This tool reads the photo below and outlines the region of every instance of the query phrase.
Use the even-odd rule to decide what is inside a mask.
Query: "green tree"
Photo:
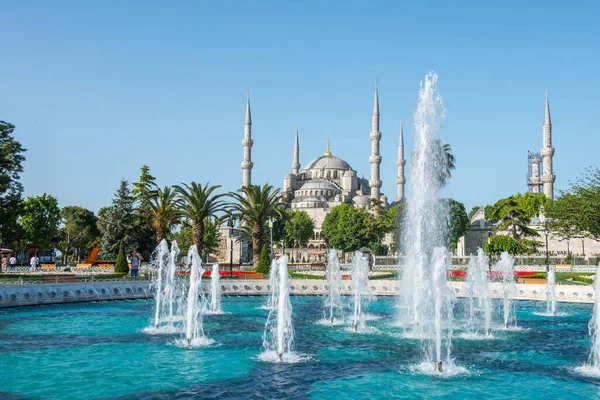
[[[449,249],[455,250],[457,246],[458,240],[468,232],[470,227],[470,219],[467,214],[464,204],[452,199],[444,199],[448,212],[449,217],[447,233],[447,241]]]
[[[522,252],[522,248],[518,241],[513,238],[509,236],[503,235],[497,235],[492,237],[491,236],[489,243],[485,243],[484,249],[486,253],[499,254],[503,252],[507,252],[512,255],[520,255]]]
[[[527,192],[523,194],[518,193],[514,197],[521,209],[525,210],[525,214],[529,219],[540,216],[540,209],[548,204],[548,198],[542,193],[537,193],[535,194]]]
[[[147,203],[153,195],[154,191],[158,189],[158,187],[155,182],[156,178],[150,174],[150,168],[146,165],[141,166],[141,173],[139,181],[133,183],[133,188],[131,192],[133,199],[141,204],[143,203]]]
[[[493,212],[492,213],[492,218],[500,221],[500,225],[493,232],[504,231],[508,231],[516,241],[524,237],[535,237],[540,235],[534,229],[527,227],[531,220],[527,212],[513,195],[495,203]]]
[[[565,193],[557,199],[549,203],[545,210],[545,215],[547,219],[546,226],[548,230],[554,233],[557,237],[569,241],[574,238],[582,238],[591,237],[591,233],[588,230],[588,224],[589,212],[594,212],[588,209],[582,197],[571,193]]]
[[[475,214],[476,214],[480,207],[481,206],[473,206],[471,210],[468,215],[469,219],[472,219]]]
[[[260,258],[257,266],[256,267],[256,272],[267,274],[270,272],[270,267],[271,265],[269,253],[266,244],[263,244],[260,254]]]
[[[23,213],[23,200],[22,198],[23,188],[20,182],[20,175],[23,171],[22,163],[26,160],[23,154],[26,151],[19,142],[15,140],[13,134],[15,126],[10,123],[0,120],[0,243],[12,243],[21,239],[25,233],[18,221],[19,216]]]
[[[370,214],[365,209],[357,209],[348,204],[342,204],[332,208],[325,218],[322,225],[322,234],[329,246],[344,252],[353,251],[368,245],[372,237],[367,224],[367,220]]]
[[[125,254],[125,248],[123,240],[122,240],[120,241],[119,242],[119,247],[117,260],[114,268],[114,272],[117,273],[121,273],[125,275],[129,273],[129,267],[126,255]]]
[[[67,206],[62,209],[60,214],[64,223],[64,227],[60,235],[65,243],[61,244],[59,247],[62,252],[68,254],[74,254],[80,262],[82,255],[96,245],[100,235],[97,225],[98,219],[92,211],[78,206]]]
[[[176,241],[178,245],[182,252],[186,252],[193,244],[192,234],[192,230],[191,226],[187,224],[183,224],[180,229],[176,232],[171,234],[171,239]]]
[[[204,185],[193,182],[189,185],[184,183],[183,186],[174,186],[180,200],[179,205],[181,214],[192,229],[192,238],[193,242],[197,247],[198,252],[201,256],[205,255],[204,247],[205,243],[204,238],[206,226],[206,220],[209,218],[217,218],[219,213],[227,211],[226,203],[221,199],[227,194],[215,194],[213,193],[222,186],[209,186],[209,184]]]
[[[139,252],[144,258],[148,258],[155,246],[155,233],[148,225],[141,215],[135,212],[134,201],[130,191],[128,181],[122,180],[116,193],[113,198],[111,206],[100,209],[98,213],[98,227],[102,235],[100,245],[102,248],[102,256],[112,258],[118,254],[121,239],[123,241],[125,251],[128,255],[135,250]]]
[[[204,251],[206,255],[218,253],[220,240],[219,220],[215,219],[209,219],[207,218],[205,222],[204,241]]]
[[[43,248],[49,247],[53,238],[57,233],[60,222],[60,211],[57,199],[44,193],[42,196],[30,197],[26,199],[24,206],[24,211],[20,221],[29,240]]]
[[[179,208],[179,204],[176,192],[166,185],[164,189],[157,188],[145,197],[142,198],[140,209],[150,227],[155,231],[156,243],[158,245],[166,235],[171,233],[172,228],[180,223],[181,215]]]
[[[314,235],[314,222],[305,211],[292,211],[288,220],[285,224],[286,241],[289,245],[298,249],[307,246],[309,239]]]
[[[231,194],[235,201],[232,205],[231,213],[237,219],[241,221],[241,229],[243,237],[251,237],[253,250],[253,260],[254,268],[258,266],[260,259],[260,253],[266,238],[269,233],[268,222],[270,218],[277,220],[282,218],[283,211],[280,201],[280,189],[275,189],[270,185],[266,184],[261,187],[256,185],[243,186],[239,192]]]

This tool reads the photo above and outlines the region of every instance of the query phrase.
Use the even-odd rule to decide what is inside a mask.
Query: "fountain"
[[[328,292],[324,302],[324,312],[329,314],[328,319],[331,325],[334,323],[334,316],[336,313],[341,320],[342,318],[343,304],[341,294],[341,281],[342,279],[339,260],[335,249],[330,249],[328,253],[328,257],[326,269],[326,276],[328,287]]]
[[[265,351],[262,358],[272,361],[273,360],[279,363],[286,361],[287,357],[292,351],[292,347],[294,339],[294,332],[291,319],[292,313],[292,308],[289,295],[290,293],[290,287],[288,269],[288,256],[283,256],[279,259],[272,262],[271,275],[275,275],[279,278],[275,285],[271,285],[271,294],[273,302],[273,306],[269,313],[265,327],[263,338],[263,347]]]
[[[205,300],[202,288],[202,276],[205,270],[203,269],[201,257],[199,256],[196,245],[192,245],[189,250],[187,258],[190,269],[190,280],[187,298],[186,317],[184,322],[185,330],[185,346],[189,347],[203,345],[212,343],[212,340],[207,340],[204,336],[202,316],[202,310]]]
[[[472,255],[469,260],[467,271],[467,291],[469,299],[469,313],[468,328],[470,332],[475,333],[479,327],[483,325],[484,335],[489,336],[491,324],[491,309],[492,307],[487,276],[487,272],[489,260],[487,256],[481,248],[479,248],[476,256]],[[477,321],[477,315],[481,316]]]
[[[556,277],[554,268],[552,268],[548,271],[547,278],[547,315],[557,316],[556,309]]]
[[[264,305],[260,308],[271,311],[277,306],[277,300],[279,292],[279,281],[278,260],[272,259],[269,275],[269,286],[270,290],[266,305]]]
[[[593,285],[595,293],[595,298],[592,317],[588,325],[589,334],[591,338],[592,342],[589,358],[587,363],[582,366],[576,368],[577,371],[585,375],[592,376],[596,378],[600,377],[600,265],[596,272]]]
[[[220,289],[219,282],[220,277],[219,270],[219,264],[215,263],[212,267],[211,276],[211,292],[210,313],[221,313]]]
[[[407,203],[407,215],[402,234],[406,259],[401,278],[401,294],[399,299],[400,325],[405,327],[408,335],[421,340],[426,369],[434,368],[434,372],[442,373],[443,352],[449,366],[453,366],[450,356],[450,340],[453,315],[451,305],[453,296],[449,295],[446,279],[446,265],[447,251],[442,248],[447,242],[448,211],[445,202],[439,199],[439,192],[446,180],[446,159],[439,133],[445,112],[442,100],[437,89],[437,74],[429,73],[421,84],[417,108],[414,117],[414,149],[411,160],[412,175]],[[441,350],[442,343],[446,345],[446,353]]]
[[[503,314],[504,328],[508,329],[509,325],[516,326],[516,318],[512,312],[512,308],[511,297],[514,297],[516,290],[513,265],[513,258],[506,252],[502,252],[499,260],[496,265],[496,270],[502,273],[503,303]]]
[[[184,297],[182,281],[175,278],[175,274],[178,262],[179,253],[179,249],[176,242],[172,240],[170,252],[167,240],[162,240],[154,252],[154,268],[157,272],[153,274],[155,293],[155,305],[154,330],[161,329],[161,324],[166,323],[166,327],[165,332],[176,330],[174,323],[181,319],[181,313],[183,309],[181,302]]]
[[[364,320],[362,314],[362,308],[363,294],[364,290],[368,288],[369,281],[368,280],[368,271],[369,269],[367,259],[363,256],[361,252],[357,251],[351,259],[352,296],[353,300],[353,316],[352,325],[353,331],[358,332],[359,325],[364,326]]]

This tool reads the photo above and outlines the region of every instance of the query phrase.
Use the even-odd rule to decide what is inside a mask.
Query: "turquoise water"
[[[600,398],[600,381],[579,375],[574,368],[586,362],[590,345],[587,328],[592,309],[590,305],[558,305],[565,316],[550,317],[533,314],[545,311],[545,303],[517,302],[517,316],[521,330],[508,331],[494,330],[494,339],[480,340],[453,339],[453,354],[457,365],[467,368],[465,373],[443,378],[424,374],[414,368],[420,363],[419,342],[402,338],[400,329],[393,326],[395,303],[394,298],[379,298],[367,307],[374,319],[368,321],[374,332],[359,334],[347,331],[344,326],[328,326],[315,323],[322,317],[322,299],[318,297],[292,297],[297,351],[309,359],[295,364],[269,364],[258,360],[267,311],[260,309],[265,297],[223,297],[223,309],[229,314],[205,316],[205,331],[217,344],[197,349],[183,349],[173,344],[181,335],[148,335],[142,330],[150,324],[154,304],[149,301],[99,302],[0,310],[0,371],[3,375],[0,398],[67,399],[97,398],[150,399],[193,398],[294,398],[328,399],[429,398],[454,399],[476,398],[523,399],[541,399]],[[463,302],[456,305],[457,326],[461,325]]]

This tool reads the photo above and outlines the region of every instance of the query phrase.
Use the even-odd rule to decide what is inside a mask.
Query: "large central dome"
[[[351,169],[350,165],[347,162],[340,158],[332,155],[323,155],[311,161],[303,170],[309,170],[318,169],[316,170],[325,169],[329,169],[346,170]]]

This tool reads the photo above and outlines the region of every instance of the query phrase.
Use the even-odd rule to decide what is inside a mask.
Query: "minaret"
[[[543,185],[543,191],[547,198],[553,199],[554,195],[553,185],[555,181],[556,177],[553,173],[553,157],[555,150],[552,146],[552,129],[549,106],[548,91],[546,88],[546,95],[545,110],[543,128],[543,146],[541,150],[543,169],[542,181]]]
[[[379,110],[378,87],[377,81],[376,84],[372,121],[372,130],[370,133],[371,145],[372,143],[370,160],[371,166],[371,179],[369,183],[371,190],[371,198],[380,200],[380,189],[382,185],[380,178],[380,168],[381,158],[379,150],[379,143],[382,135],[379,131],[379,116],[380,118]]]
[[[299,160],[299,139],[298,128],[298,124],[296,124],[296,133],[295,138],[294,153],[292,167],[292,174],[296,175],[299,173],[300,165],[301,167]]]
[[[403,201],[405,197],[404,191],[406,182],[405,178],[404,169],[406,162],[404,155],[403,124],[402,126],[402,119],[400,122],[400,131],[398,149],[398,158],[397,163],[398,169],[398,173],[396,181],[397,185],[397,196],[396,201],[399,202]]]
[[[243,160],[241,166],[243,171],[242,186],[243,187],[251,185],[251,171],[253,167],[253,163],[251,160],[251,149],[253,145],[253,141],[251,137],[251,124],[252,126],[250,103],[250,93],[248,93],[245,122],[244,137],[242,143],[244,151],[243,154]]]

